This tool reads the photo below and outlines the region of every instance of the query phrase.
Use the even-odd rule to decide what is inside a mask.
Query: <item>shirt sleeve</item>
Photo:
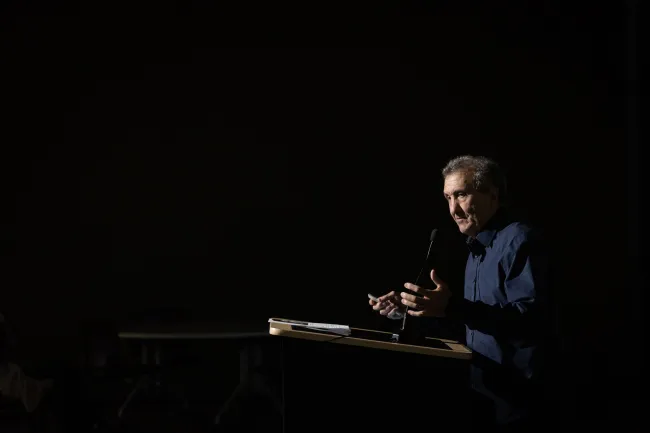
[[[505,285],[508,302],[517,308],[521,314],[536,310],[538,306],[542,307],[545,302],[547,291],[547,260],[540,243],[534,239],[528,237],[523,239],[515,239],[501,261],[502,266],[506,271]]]

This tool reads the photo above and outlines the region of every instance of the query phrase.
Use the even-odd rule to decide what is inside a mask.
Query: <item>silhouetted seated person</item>
[[[38,380],[25,375],[21,367],[16,364],[9,362],[8,355],[8,334],[4,316],[0,313],[0,399],[3,401],[16,401],[21,402],[27,412],[33,412],[39,405],[46,393],[52,386],[52,380]]]

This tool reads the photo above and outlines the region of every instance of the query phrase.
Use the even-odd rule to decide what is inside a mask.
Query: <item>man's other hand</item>
[[[405,306],[409,306],[408,314],[418,317],[420,316],[435,317],[445,317],[445,313],[451,294],[446,283],[438,277],[433,268],[429,276],[436,286],[436,289],[426,289],[411,283],[405,283],[404,287],[421,296],[414,295],[404,292],[401,293],[401,303]]]

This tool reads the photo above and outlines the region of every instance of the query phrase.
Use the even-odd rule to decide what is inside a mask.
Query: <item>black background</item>
[[[440,169],[450,157],[469,153],[493,156],[507,169],[513,201],[544,229],[552,247],[570,371],[577,377],[633,375],[642,357],[622,360],[611,339],[626,347],[641,337],[638,292],[624,280],[635,235],[627,195],[633,186],[626,129],[626,48],[624,7],[547,2],[491,2],[482,6],[444,2],[359,3],[158,1],[154,2],[3,2],[2,53],[4,122],[2,143],[3,251],[2,310],[14,318],[23,334],[39,342],[31,350],[43,357],[57,357],[83,318],[124,319],[146,308],[173,307],[179,316],[262,323],[273,316],[364,325],[377,323],[367,306],[366,292],[380,295],[416,277],[433,227],[454,231],[441,192]]]

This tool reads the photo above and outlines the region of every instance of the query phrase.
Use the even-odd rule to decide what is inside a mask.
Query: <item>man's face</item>
[[[493,188],[486,192],[477,191],[473,186],[473,172],[460,171],[452,173],[445,178],[444,185],[444,195],[448,203],[450,213],[462,233],[471,237],[475,237],[494,214],[498,207],[497,189]]]

